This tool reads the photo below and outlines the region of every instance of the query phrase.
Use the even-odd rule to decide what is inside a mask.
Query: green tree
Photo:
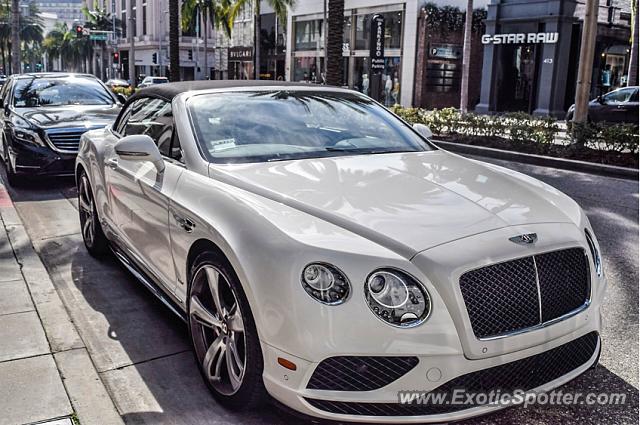
[[[103,8],[97,8],[94,10],[90,10],[85,6],[82,11],[86,18],[85,28],[96,31],[111,31],[116,27],[116,36],[120,34],[121,20],[117,18]],[[102,64],[100,72],[100,76],[103,80],[105,78],[104,71],[104,66],[106,55],[106,48],[107,42],[102,40],[93,42],[89,40],[89,51],[91,62],[93,68],[93,46],[95,45],[100,48],[100,63]]]
[[[233,27],[233,23],[243,8],[249,6],[253,8],[254,18],[254,73],[256,81],[260,79],[260,60],[261,56],[260,52],[261,40],[261,15],[260,0],[237,0],[229,7],[228,14],[228,18],[229,26]],[[287,9],[294,6],[296,0],[266,0],[267,4],[274,10],[281,22],[286,22],[287,13]],[[342,1],[344,10],[344,0]]]
[[[181,12],[182,16],[181,28],[185,32],[194,32],[195,28],[199,27],[201,32],[204,27],[204,69],[209,72],[207,51],[208,47],[208,22],[211,21],[214,28],[223,28],[226,34],[229,38],[231,34],[231,27],[227,18],[230,6],[229,0],[183,0]],[[197,38],[203,35],[201,34],[196,34]]]

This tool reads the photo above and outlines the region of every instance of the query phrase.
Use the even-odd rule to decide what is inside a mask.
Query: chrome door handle
[[[111,158],[106,161],[106,162],[109,167],[114,170],[118,168],[118,160],[115,158]]]
[[[193,221],[188,218],[185,218],[180,216],[174,212],[173,214],[174,218],[179,226],[184,229],[187,233],[192,233],[196,225]]]

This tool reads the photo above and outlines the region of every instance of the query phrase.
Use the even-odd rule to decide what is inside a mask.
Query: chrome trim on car
[[[570,318],[586,310],[591,304],[593,297],[591,267],[589,267],[588,279],[589,291],[589,298],[578,308],[554,319],[542,322],[542,309],[541,305],[542,301],[537,266],[535,259],[535,255],[532,256],[536,273],[536,281],[538,293],[538,300],[540,311],[540,323],[534,326],[520,329],[502,334],[489,337],[476,338],[480,341],[492,341],[506,338],[542,329],[553,325]],[[584,251],[584,255],[587,260],[587,265],[590,264],[588,255],[585,249],[581,247]]]

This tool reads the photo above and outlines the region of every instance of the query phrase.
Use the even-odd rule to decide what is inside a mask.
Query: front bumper
[[[461,274],[470,269],[530,255],[579,246],[588,252],[583,230],[587,223],[578,226],[560,223],[551,223],[522,228],[505,228],[445,244],[418,255],[404,269],[421,279],[432,296],[433,312],[428,321],[418,327],[399,330],[372,319],[371,313],[363,306],[359,286],[354,285],[354,297],[340,308],[320,307],[316,315],[308,305],[294,323],[303,322],[306,332],[300,332],[298,338],[289,338],[287,344],[278,345],[263,341],[265,387],[276,400],[301,413],[330,420],[378,423],[416,423],[460,420],[498,410],[505,406],[483,405],[432,414],[421,409],[417,414],[389,416],[389,411],[398,412],[399,393],[409,391],[432,392],[465,375],[513,363],[549,352],[591,333],[599,334],[601,324],[600,307],[606,286],[605,276],[597,276],[591,266],[591,298],[584,308],[557,322],[485,341],[474,337],[457,283]],[[419,363],[406,374],[382,387],[364,391],[337,391],[311,389],[308,384],[317,367],[326,359],[335,356],[417,356]],[[597,359],[600,348],[599,336],[597,342],[581,361],[555,376],[528,388],[524,385],[519,390],[549,391],[573,379],[591,367]],[[539,239],[535,245],[521,246],[508,241],[512,235],[537,232]],[[364,281],[366,274],[358,270],[350,270],[350,264],[338,264],[355,282]],[[278,356],[297,364],[296,371],[287,370],[278,364]],[[296,341],[305,341],[305,346],[296,347]],[[366,414],[373,409],[377,414]]]
[[[65,176],[74,174],[76,153],[60,153],[56,152],[49,147],[38,146],[17,142],[19,143],[12,143],[9,149],[9,154],[12,167],[16,174],[27,176]]]
[[[268,391],[277,401],[302,414],[335,421],[375,423],[437,423],[461,420],[494,412],[507,406],[491,404],[477,405],[454,404],[451,397],[446,403],[437,405],[399,404],[400,393],[414,392],[423,393],[430,392],[452,394],[450,386],[459,381],[454,378],[467,375],[475,379],[476,372],[491,369],[491,373],[501,367],[519,366],[529,366],[534,358],[557,358],[556,353],[594,335],[596,343],[589,347],[589,354],[582,353],[580,364],[559,376],[533,388],[517,387],[518,390],[542,392],[550,391],[574,379],[586,371],[597,361],[601,347],[597,331],[600,325],[599,315],[594,315],[594,320],[578,332],[537,347],[488,359],[470,360],[463,355],[447,356],[418,356],[419,364],[408,373],[385,387],[373,391],[357,392],[313,390],[307,388],[307,384],[318,364],[304,361],[267,345],[263,344],[265,360],[264,382]],[[286,370],[277,364],[277,357],[285,357],[298,365],[297,371]],[[487,388],[481,392],[488,393],[492,390],[506,392],[501,388]],[[466,389],[461,384],[456,389]]]

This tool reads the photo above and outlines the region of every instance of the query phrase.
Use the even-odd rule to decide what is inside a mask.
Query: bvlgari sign
[[[482,43],[485,44],[554,44],[558,42],[559,34],[556,32],[550,32],[546,33],[521,33],[499,34],[491,35],[487,34],[482,36]]]

